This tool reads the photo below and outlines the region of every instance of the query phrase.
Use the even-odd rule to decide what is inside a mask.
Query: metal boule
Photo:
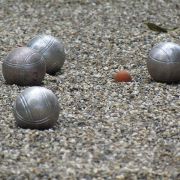
[[[50,90],[43,87],[35,86],[34,87],[30,87],[25,89],[16,99],[13,105],[13,110],[16,122],[17,125],[22,128],[35,129],[48,129],[53,127],[57,121],[59,116],[59,105],[58,100],[54,93]]]
[[[2,70],[3,76],[7,84],[27,85],[40,85],[45,75],[46,71],[46,65],[44,60],[42,56],[36,51],[30,48],[26,47],[20,47],[11,51],[4,60],[2,64]]]
[[[62,67],[64,63],[65,59],[65,55],[64,46],[62,41],[50,35],[38,35],[28,42],[27,46],[38,51],[44,57],[46,64],[46,72],[49,74],[53,74],[60,70]]]
[[[147,61],[147,65],[148,71],[152,78],[153,79],[158,82],[172,83],[179,82],[180,80],[180,47],[179,45],[172,42],[162,42],[152,48],[149,54],[148,60]]]

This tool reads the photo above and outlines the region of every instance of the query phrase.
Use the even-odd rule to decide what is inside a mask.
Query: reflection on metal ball
[[[54,37],[49,35],[38,35],[28,42],[27,46],[31,48],[36,50],[41,53],[45,60],[46,64],[46,72],[49,74],[53,74],[60,70],[62,67],[64,63],[65,59],[65,54],[63,42]]]
[[[153,47],[149,54],[149,57],[147,61],[147,67],[150,74],[153,79],[158,82],[163,82],[170,83],[179,82],[180,80],[180,46],[177,44],[170,42],[163,42]]]
[[[2,66],[2,70],[5,81],[9,84],[26,85],[37,85],[41,84],[46,72],[46,66],[45,62],[43,58],[38,52],[27,47],[19,47],[10,52],[6,58],[4,60]]]
[[[34,87],[27,88],[19,95],[14,103],[13,110],[17,125],[22,128],[35,129],[45,129],[52,128],[55,123],[57,122],[59,115],[59,104],[57,98],[52,91],[47,89],[43,87],[36,86]]]

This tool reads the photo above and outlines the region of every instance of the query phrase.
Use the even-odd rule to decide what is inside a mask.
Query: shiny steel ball
[[[149,54],[148,60],[147,61],[147,65],[148,71],[153,79],[158,82],[172,83],[179,82],[180,80],[180,46],[177,44],[170,42],[163,42],[153,47]]]
[[[27,46],[31,48],[36,50],[41,53],[45,60],[46,64],[46,72],[49,74],[53,74],[60,70],[62,67],[64,63],[65,59],[65,54],[63,42],[58,39],[52,36],[48,35],[38,35],[28,42]]]
[[[44,60],[42,56],[36,51],[30,48],[26,47],[19,47],[10,52],[4,60],[2,64],[2,70],[3,76],[5,80],[8,84],[27,85],[37,85],[41,84],[46,72],[46,65]]]
[[[13,110],[14,114],[17,125],[22,128],[35,129],[45,129],[52,128],[55,123],[57,122],[59,115],[59,104],[57,98],[52,91],[47,89],[43,87],[36,86],[34,87],[26,88],[17,98],[15,102],[14,101]]]

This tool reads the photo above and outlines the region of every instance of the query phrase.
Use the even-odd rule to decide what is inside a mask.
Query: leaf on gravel
[[[168,31],[168,29],[161,27],[153,23],[145,23],[148,27],[149,29],[154,31],[167,33]]]

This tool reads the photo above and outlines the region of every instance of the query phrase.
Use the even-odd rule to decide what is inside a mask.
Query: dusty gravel
[[[25,130],[17,127],[12,112],[12,104],[19,93],[27,87],[6,84],[0,72],[0,179],[90,179],[167,179],[175,180],[180,178],[180,84],[162,84],[153,81],[147,71],[146,62],[148,53],[154,44],[164,41],[172,41],[180,44],[180,28],[163,34],[148,29],[144,22],[152,22],[169,29],[180,26],[180,7],[179,0],[68,0],[0,0],[0,62],[14,47],[25,46],[28,41],[37,34],[50,34],[63,40],[66,48],[66,61],[61,72],[54,76],[46,75],[42,85],[50,89],[57,95],[61,108],[58,124],[52,129],[43,131],[33,130]],[[113,73],[122,69],[127,69],[131,74],[134,81],[127,83],[115,83],[112,78]]]

